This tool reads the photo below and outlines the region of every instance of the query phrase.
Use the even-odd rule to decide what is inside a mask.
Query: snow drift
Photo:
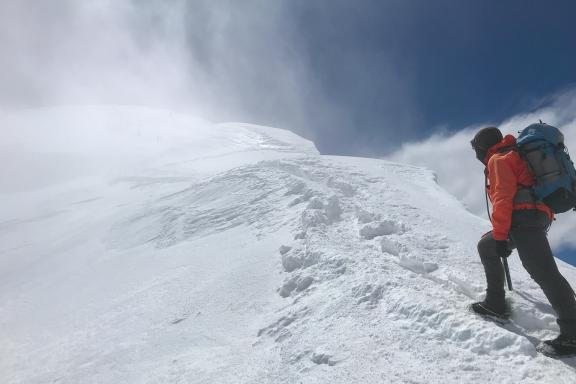
[[[482,297],[485,278],[474,245],[489,226],[436,184],[434,174],[427,170],[380,160],[319,155],[312,143],[284,130],[244,124],[216,124],[167,111],[130,107],[79,107],[40,110],[1,115],[0,210],[0,379],[7,383],[364,383],[381,382],[442,383],[451,382],[570,383],[576,381],[575,360],[554,361],[537,354],[533,344],[558,332],[551,307],[514,256],[509,260],[516,291],[509,296],[513,310],[512,324],[502,327],[482,320],[467,311],[467,304]],[[561,272],[574,284],[576,271],[560,261]]]

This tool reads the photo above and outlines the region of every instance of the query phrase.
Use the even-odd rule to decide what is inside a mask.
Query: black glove
[[[512,252],[512,251],[509,246],[508,241],[509,240],[495,240],[496,246],[496,251],[498,256],[502,258],[505,258],[509,256]]]

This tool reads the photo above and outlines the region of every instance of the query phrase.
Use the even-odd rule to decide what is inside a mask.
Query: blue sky
[[[295,2],[296,23],[307,58],[320,87],[331,103],[346,111],[346,117],[340,127],[318,125],[318,130],[327,135],[317,135],[316,141],[321,150],[328,153],[363,153],[376,154],[386,152],[400,141],[417,139],[441,128],[454,130],[480,122],[497,122],[516,113],[535,107],[550,95],[576,84],[576,30],[573,26],[573,18],[576,13],[576,1],[452,1],[448,0],[430,1],[351,1],[339,0],[327,2],[299,0]],[[397,134],[391,139],[387,129],[392,126]]]

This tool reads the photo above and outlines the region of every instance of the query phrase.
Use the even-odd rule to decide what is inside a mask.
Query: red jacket
[[[537,209],[543,211],[552,219],[553,214],[549,207],[540,202],[536,202],[514,203],[514,198],[519,188],[523,186],[528,187],[534,185],[534,179],[525,162],[520,156],[516,150],[498,152],[506,147],[515,145],[516,139],[511,135],[506,135],[502,141],[490,148],[484,161],[487,166],[487,175],[489,184],[488,189],[488,194],[493,206],[492,221],[493,229],[492,233],[495,240],[506,240],[510,229],[513,210],[526,209]]]

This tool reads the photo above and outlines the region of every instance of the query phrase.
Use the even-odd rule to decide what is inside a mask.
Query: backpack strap
[[[495,152],[497,153],[504,153],[512,151],[518,151],[518,148],[516,144],[514,144],[500,148]]]
[[[488,193],[489,189],[488,176],[488,171],[486,167],[484,170],[485,179],[484,181],[485,187],[485,191],[486,207],[488,218],[492,224],[492,219],[489,207],[489,198]]]

